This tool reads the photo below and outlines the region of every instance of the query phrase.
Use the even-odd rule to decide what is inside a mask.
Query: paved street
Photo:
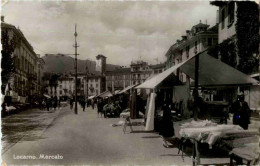
[[[28,112],[24,112],[17,115],[13,115],[3,120],[3,135],[9,135],[3,138],[3,142],[5,143],[2,158],[8,165],[13,164],[73,164],[90,164],[94,165],[105,164],[118,164],[131,165],[135,164],[142,165],[192,165],[191,159],[187,156],[184,156],[184,161],[178,153],[178,148],[163,148],[161,139],[157,133],[147,133],[141,132],[144,126],[134,126],[135,133],[130,133],[128,127],[126,135],[122,132],[122,126],[112,127],[110,125],[119,122],[119,118],[112,118],[106,119],[97,117],[96,111],[89,108],[84,113],[80,107],[78,116],[66,106],[65,108],[48,113],[40,110],[32,110]],[[201,163],[217,163],[221,162],[228,163],[228,159],[208,158],[210,159],[203,159]],[[56,155],[56,158],[63,158],[61,159],[37,159],[41,154],[46,155]],[[36,159],[16,159],[20,156],[36,156]],[[20,119],[18,123],[8,131],[8,126],[10,127],[12,123],[9,121],[14,121]],[[21,129],[18,128],[20,123]],[[18,130],[17,134],[13,133]],[[10,139],[10,143],[6,141]]]

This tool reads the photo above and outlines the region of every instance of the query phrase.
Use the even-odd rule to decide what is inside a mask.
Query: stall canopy
[[[153,89],[155,88],[163,82],[166,78],[170,76],[170,77],[174,78],[175,81],[177,79],[176,76],[174,76],[173,72],[175,71],[186,62],[188,61],[184,61],[184,62],[178,64],[174,66],[172,66],[172,67],[157,75],[156,75],[150,79],[145,81],[145,82],[140,85],[136,87],[137,89],[141,88],[146,89]]]
[[[245,74],[226,64],[214,58],[209,55],[208,55],[206,51],[196,55],[197,56],[199,56],[199,86],[227,86],[248,85],[257,84],[260,83],[256,80]],[[174,66],[155,76],[149,80],[146,81],[142,84],[135,88],[153,89],[157,87],[165,81],[171,77],[175,79],[177,78],[173,76],[172,77],[174,70],[175,72],[178,68],[179,69],[184,73],[193,79],[195,79],[195,56],[192,57],[191,57],[185,61]],[[171,85],[175,85],[177,84],[173,84]]]
[[[96,96],[91,96],[89,97],[88,98],[88,99],[92,99]]]
[[[109,91],[106,91],[99,94],[100,95],[95,96],[95,98],[98,97],[105,98],[106,97],[110,97],[114,95]]]
[[[114,94],[116,95],[119,94],[120,90],[115,90]]]
[[[51,98],[49,95],[45,94],[43,96],[47,98]]]
[[[138,85],[140,84],[134,84],[136,85],[131,85],[127,87],[118,93],[119,94],[120,94],[124,93],[133,88],[137,86]]]
[[[204,52],[199,55],[199,78],[198,82],[199,86],[228,86],[249,85],[254,85],[258,84],[258,81],[230,66],[211,56],[206,53],[208,52]],[[195,58],[192,58],[183,65],[180,68],[180,70],[193,79],[195,79]]]

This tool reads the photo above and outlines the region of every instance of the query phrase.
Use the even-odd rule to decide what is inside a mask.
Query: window
[[[60,95],[62,95],[62,90],[60,90]]]
[[[229,24],[232,24],[234,21],[234,6],[235,8],[234,4],[235,6],[234,2],[230,2],[228,6],[228,20]]]
[[[222,9],[221,14],[221,24],[223,30],[225,26],[225,9],[226,8]]]
[[[212,46],[212,38],[208,38],[208,46]]]
[[[98,84],[96,84],[96,88],[98,88]]]

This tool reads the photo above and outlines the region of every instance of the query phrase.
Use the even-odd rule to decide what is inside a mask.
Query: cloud
[[[201,20],[205,23],[205,19],[211,25],[215,25],[215,17],[217,8],[204,1],[190,2],[192,1],[154,2],[140,1],[142,2],[102,1],[43,1],[35,2],[29,1],[25,2],[11,1],[2,8],[2,12],[5,17],[6,22],[19,27],[25,35],[34,48],[36,52],[42,55],[46,53],[74,53],[74,33],[75,23],[77,23],[78,38],[80,59],[90,59],[94,60],[97,54],[102,54],[108,57],[107,59],[108,63],[123,65],[129,65],[132,60],[136,60],[140,58],[151,63],[157,63],[154,59],[158,57],[160,62],[165,61],[165,54],[171,45],[184,34],[186,30],[190,28]]]

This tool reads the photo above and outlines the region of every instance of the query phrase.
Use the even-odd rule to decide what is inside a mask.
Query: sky
[[[35,2],[31,1],[9,1],[2,7],[1,12],[5,17],[5,22],[13,25],[19,28],[33,47],[36,53],[41,55],[61,53],[66,54],[73,54],[75,50],[73,46],[75,40],[74,36],[75,24],[77,24],[77,32],[78,34],[77,41],[79,45],[78,52],[79,54],[78,59],[86,59],[95,60],[96,55],[101,54],[107,57],[107,63],[128,66],[130,65],[131,61],[142,60],[147,61],[150,65],[166,61],[165,55],[169,48],[173,44],[190,29],[201,21],[212,26],[216,24],[216,15],[217,7],[210,5],[208,1],[149,1],[129,1],[125,2],[119,1],[39,1]]]

